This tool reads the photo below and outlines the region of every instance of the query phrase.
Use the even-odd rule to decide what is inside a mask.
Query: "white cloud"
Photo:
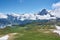
[[[8,16],[6,14],[0,13],[0,18],[7,18]]]
[[[52,7],[55,8],[60,8],[60,2],[56,3],[53,3]]]
[[[55,16],[60,18],[60,2],[58,2],[53,4],[52,3],[52,8],[53,8],[55,9],[51,11],[51,14],[55,15]]]

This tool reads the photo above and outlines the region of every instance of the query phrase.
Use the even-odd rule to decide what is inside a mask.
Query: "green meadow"
[[[28,25],[21,26],[15,25],[17,26],[7,27],[3,29],[0,29],[0,36],[12,33],[19,33],[15,35],[11,38],[8,40],[60,40],[60,36],[58,34],[51,32],[56,28],[52,25],[43,25],[31,24],[26,24]]]

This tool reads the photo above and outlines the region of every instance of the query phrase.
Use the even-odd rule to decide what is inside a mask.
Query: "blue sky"
[[[0,13],[8,13],[12,12],[19,13],[28,13],[35,12],[33,13],[37,12],[41,11],[40,10],[45,8],[49,10],[51,10],[53,8],[51,7],[53,3],[56,3],[60,1],[60,0],[0,0]]]

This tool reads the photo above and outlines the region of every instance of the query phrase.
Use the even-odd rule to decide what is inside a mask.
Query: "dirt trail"
[[[9,36],[8,40],[13,40],[14,36],[19,33],[10,33],[8,34]]]

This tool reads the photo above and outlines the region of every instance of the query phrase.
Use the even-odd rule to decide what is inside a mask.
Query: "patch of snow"
[[[0,37],[0,40],[8,40],[9,36],[10,35],[6,35],[2,37]]]
[[[3,29],[7,26],[0,26],[0,29]]]
[[[60,30],[60,26],[55,26],[57,30]]]
[[[55,30],[52,32],[59,34],[60,36],[60,30]]]
[[[60,26],[55,25],[56,29],[52,32],[59,34],[60,36]]]
[[[10,14],[15,17],[19,17],[20,15],[21,14],[12,13],[14,14]]]

